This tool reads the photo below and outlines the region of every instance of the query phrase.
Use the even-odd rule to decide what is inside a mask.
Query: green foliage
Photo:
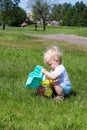
[[[38,20],[40,20],[42,17],[42,20],[47,20],[47,17],[49,13],[49,7],[47,3],[46,2],[44,3],[39,2],[41,1],[36,1],[36,3],[33,7],[34,18]]]
[[[13,8],[10,12],[10,17],[9,15],[10,19],[9,17],[10,22],[9,20],[9,25],[13,26],[17,26],[16,27],[21,25],[22,23],[23,22],[24,22],[27,16],[26,11],[20,7],[15,7],[17,8]]]
[[[49,13],[49,4],[48,6],[47,2],[44,2],[40,0],[39,0],[37,1],[36,2],[36,3],[33,7],[33,17],[35,21],[38,20],[36,21],[42,20],[43,24],[43,29],[45,32],[45,26]]]
[[[1,21],[3,24],[3,29],[5,29],[5,23],[7,23],[8,24],[10,20],[11,22],[11,11],[15,9],[17,10],[18,5],[20,1],[21,0],[2,0],[1,5],[1,15],[0,19],[1,17]],[[17,18],[15,17],[14,17],[15,19]]]
[[[9,10],[14,7],[17,7],[20,2],[20,0],[2,0],[1,3],[1,5],[2,9],[7,10]]]
[[[2,23],[2,13],[0,9],[0,23]]]
[[[58,4],[53,6],[52,11],[50,15],[51,20],[55,20],[60,22],[62,25],[67,26],[87,26],[87,17],[86,19],[87,11],[87,5],[85,4],[81,1],[82,2],[76,2],[75,5],[71,5],[70,3]]]
[[[2,0],[1,4],[2,10],[7,10],[8,11],[13,7],[13,3],[12,0]]]
[[[61,15],[62,11],[61,13],[62,9],[62,5],[60,4],[56,5],[58,4],[55,4],[52,9],[52,13],[50,14],[49,19],[50,21],[55,20],[61,22],[62,17],[62,13]]]
[[[86,102],[87,96],[87,49],[81,46],[72,45],[65,43],[57,41],[43,40],[33,37],[27,36],[23,33],[27,32],[27,28],[23,28],[19,29],[17,28],[12,29],[14,30],[8,33],[1,31],[0,32],[0,129],[3,130],[66,130],[86,130],[87,126],[87,100]],[[57,102],[57,103],[52,100],[54,99],[49,98],[41,97],[34,94],[35,90],[33,89],[26,89],[25,87],[25,83],[27,79],[28,73],[32,71],[37,64],[44,66],[45,66],[43,62],[43,53],[48,46],[53,44],[58,45],[59,45],[63,51],[63,63],[65,66],[69,74],[69,76],[73,85],[73,90],[72,94],[63,101]],[[51,33],[52,31],[54,32],[53,28],[50,28]],[[68,30],[65,31],[68,32]]]

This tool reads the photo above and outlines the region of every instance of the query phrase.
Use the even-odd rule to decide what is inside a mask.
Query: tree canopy
[[[49,15],[49,4],[48,6],[47,2],[42,3],[40,0],[38,1],[36,1],[36,3],[33,7],[33,15],[34,13],[33,17],[35,21],[38,20],[42,20],[43,24],[43,29],[45,32],[45,27],[48,15]]]
[[[43,20],[43,24],[45,24],[47,20],[48,21],[54,21],[54,20],[59,22],[61,25],[68,26],[87,26],[87,5],[82,2],[84,1],[78,2],[77,2],[73,5],[70,3],[65,2],[64,4],[57,3],[59,2],[58,0],[54,1],[50,0],[33,0],[31,1],[32,0],[28,1],[32,3],[32,8],[34,21],[35,20],[37,21],[41,19]]]
[[[11,17],[10,16],[12,9],[16,9],[17,8],[20,1],[21,0],[1,0],[0,5],[0,13],[1,11],[0,15],[1,14],[0,18],[3,23],[3,29],[5,29],[5,23],[9,23],[10,20],[11,22]]]
[[[85,5],[82,1],[80,2],[76,2],[75,5],[73,5],[69,3],[60,4],[56,5],[53,5],[50,15],[50,19],[48,20],[56,20],[60,22],[61,21],[62,21],[61,25],[68,26],[87,26],[87,5]]]
[[[27,15],[25,10],[20,7],[15,7],[17,8],[12,8],[12,9],[9,14],[9,22],[8,23],[9,25],[18,27],[22,25],[21,24],[26,20]]]

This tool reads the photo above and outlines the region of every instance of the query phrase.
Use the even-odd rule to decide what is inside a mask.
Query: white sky
[[[87,0],[59,0],[59,3],[63,3],[67,2],[68,3],[75,4],[77,2],[83,1],[83,3],[87,4]],[[20,0],[20,2],[19,6],[23,8],[27,13],[29,10],[27,7],[27,4],[29,0]]]

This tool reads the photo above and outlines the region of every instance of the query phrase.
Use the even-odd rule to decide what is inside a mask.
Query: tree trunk
[[[5,23],[3,21],[2,26],[3,31],[5,28]]]
[[[43,19],[43,31],[47,30],[46,29],[45,19],[44,21]]]

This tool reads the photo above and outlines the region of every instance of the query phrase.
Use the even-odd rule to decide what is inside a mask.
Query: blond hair
[[[51,48],[47,50],[44,54],[44,62],[47,63],[51,60],[55,60],[59,59],[61,63],[62,59],[62,53],[58,47],[56,46],[52,46]]]

